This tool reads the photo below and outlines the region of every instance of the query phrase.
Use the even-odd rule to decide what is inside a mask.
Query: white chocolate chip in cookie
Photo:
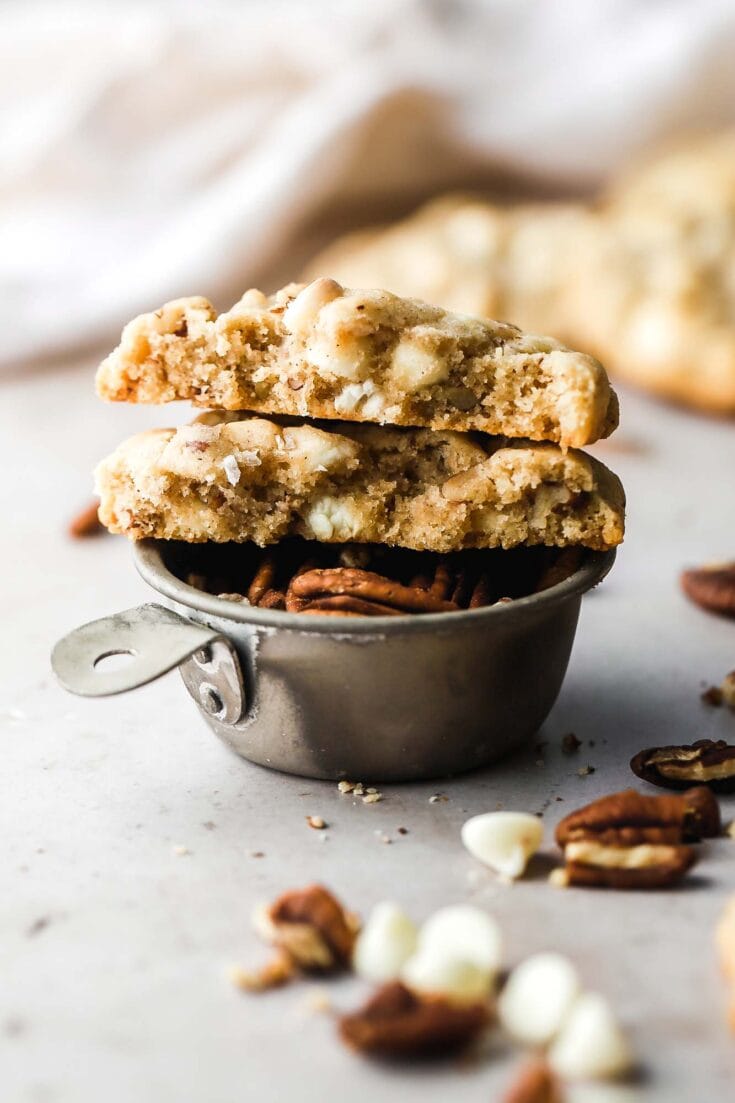
[[[320,278],[305,286],[290,303],[283,316],[284,324],[289,331],[303,337],[307,336],[314,325],[318,315],[323,306],[344,294],[343,289],[336,281],[326,278]]]
[[[296,429],[286,428],[282,431],[286,449],[295,458],[302,457],[308,471],[331,471],[335,469],[346,469],[356,450],[349,440],[334,435],[330,436],[306,426]]]
[[[354,538],[359,534],[360,526],[360,519],[346,502],[326,496],[317,501],[307,513],[304,520],[307,533],[313,535],[317,540],[328,541],[333,540],[346,541]]]
[[[344,386],[342,390],[334,399],[334,407],[337,412],[341,414],[347,414],[353,412],[363,400],[374,392],[375,386],[372,381],[368,380],[361,383],[349,383]]]
[[[407,337],[397,343],[391,361],[390,374],[394,382],[403,389],[409,392],[414,392],[442,381],[449,375],[449,367],[446,360]]]

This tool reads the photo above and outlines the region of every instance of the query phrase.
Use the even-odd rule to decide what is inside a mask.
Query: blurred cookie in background
[[[354,287],[386,286],[396,293],[440,304],[450,310],[514,321],[523,328],[559,337],[569,330],[567,301],[577,301],[570,293],[577,269],[575,258],[592,247],[597,231],[597,219],[583,205],[570,203],[540,203],[503,207],[478,198],[456,194],[443,196],[428,203],[406,219],[388,226],[358,231],[340,238],[313,260],[304,275],[308,280],[327,273]]]
[[[575,321],[575,340],[604,357],[612,373],[664,397],[710,412],[735,413],[735,132],[726,132],[677,145],[620,179],[601,206],[597,246],[586,254],[587,278],[575,282],[576,304],[570,309]]]
[[[449,195],[433,201],[405,220],[385,228],[362,231],[340,239],[309,265],[308,278],[326,272],[353,286],[383,286],[454,309],[512,321],[532,332],[544,332],[588,350],[604,361],[612,374],[670,400],[710,412],[735,414],[735,131],[693,139],[663,151],[618,179],[597,204],[543,203],[504,207],[476,198]]]

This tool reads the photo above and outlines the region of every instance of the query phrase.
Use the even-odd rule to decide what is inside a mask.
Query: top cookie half
[[[139,316],[125,327],[120,344],[101,365],[97,375],[97,393],[108,400],[155,403],[186,399],[202,407],[467,431],[478,431],[578,447],[610,434],[617,425],[618,401],[598,360],[568,349],[551,338],[526,335],[509,323],[479,319],[378,290],[347,290],[331,279],[320,278],[309,284],[288,286],[269,298],[257,290],[248,291],[232,309],[219,315],[205,298],[185,298],[167,304],[159,311]]]

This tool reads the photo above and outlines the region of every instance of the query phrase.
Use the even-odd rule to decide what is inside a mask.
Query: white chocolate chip
[[[503,1028],[516,1040],[527,1045],[542,1045],[548,1043],[560,1030],[579,992],[579,979],[571,962],[558,953],[539,953],[528,958],[514,969],[500,994],[498,1001],[498,1015]]]
[[[346,384],[340,393],[335,397],[334,404],[336,412],[345,414],[354,411],[364,398],[368,400],[366,406],[371,401],[369,396],[380,397],[374,395],[375,385],[371,379],[363,382]],[[382,407],[382,399],[379,399]]]
[[[466,821],[461,830],[462,841],[472,855],[505,877],[516,878],[522,875],[530,858],[539,848],[543,839],[543,825],[539,817],[527,813],[499,811],[477,815]]]
[[[412,920],[394,903],[384,901],[374,908],[356,941],[353,958],[355,971],[367,980],[379,983],[395,979],[405,963],[415,951],[417,940],[417,929]]]
[[[305,286],[291,302],[284,313],[283,317],[284,325],[293,333],[302,336],[306,335],[314,324],[321,308],[331,301],[343,295],[343,288],[334,280],[327,278],[320,278]]]
[[[227,480],[232,486],[236,486],[239,482],[241,475],[240,468],[234,455],[230,454],[222,459],[222,464]]]
[[[439,957],[464,959],[471,962],[487,972],[494,975],[500,967],[502,952],[502,936],[499,926],[493,917],[480,909],[469,905],[457,905],[443,908],[436,912],[425,922],[420,931],[418,945],[420,954],[426,953]]]
[[[559,1036],[551,1047],[548,1056],[551,1067],[561,1076],[571,1079],[583,1079],[604,1078],[622,1075],[632,1067],[632,1056],[629,1045],[607,1000],[597,993],[583,993],[574,1003]]]
[[[348,463],[355,453],[355,446],[344,438],[338,438],[303,426],[298,430],[285,429],[284,434],[286,451],[290,453],[293,459],[302,458],[308,470],[313,471],[327,472]]]
[[[396,346],[393,353],[390,372],[393,380],[403,390],[413,392],[444,380],[449,375],[449,367],[447,361],[408,338],[404,338]]]
[[[240,459],[246,466],[251,467],[260,466],[262,462],[259,453],[255,450],[243,450],[240,454]]]
[[[431,995],[440,995],[456,1003],[473,1003],[486,1000],[491,990],[492,978],[490,973],[473,962],[454,957],[448,957],[428,951],[420,951],[406,962],[400,974],[401,979],[406,986],[416,992]]]
[[[361,414],[366,419],[374,419],[379,417],[385,411],[385,401],[383,396],[380,392],[376,392],[369,397],[362,406]]]
[[[346,541],[354,538],[359,533],[360,521],[347,504],[331,497],[323,497],[316,501],[311,509],[305,517],[305,525],[307,533],[311,532],[317,539],[325,541],[333,540]]]

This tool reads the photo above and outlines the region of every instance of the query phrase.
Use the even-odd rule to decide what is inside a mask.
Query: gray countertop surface
[[[699,693],[735,666],[735,623],[705,614],[684,601],[677,575],[688,564],[735,557],[735,425],[684,414],[625,391],[619,433],[593,450],[623,478],[629,497],[628,537],[609,580],[585,599],[571,666],[559,699],[539,737],[547,746],[522,752],[494,769],[439,783],[381,786],[384,800],[371,806],[338,794],[336,784],[283,776],[241,761],[209,734],[175,674],[129,695],[97,702],[70,697],[55,684],[47,661],[54,640],[78,624],[149,599],[122,539],[69,540],[65,523],[90,494],[90,468],[124,436],[140,427],[185,419],[187,411],[104,406],[93,397],[90,366],[0,383],[3,537],[0,546],[3,596],[0,805],[0,1073],[3,1103],[169,1103],[289,1100],[419,1101],[500,1099],[520,1055],[497,1041],[480,1061],[397,1068],[368,1063],[341,1047],[331,1015],[315,1011],[316,996],[325,991],[334,1009],[351,1008],[366,994],[360,981],[307,982],[258,997],[240,995],[226,978],[232,964],[252,965],[265,957],[248,921],[254,905],[292,887],[320,880],[363,916],[378,900],[397,899],[418,921],[447,902],[473,901],[496,915],[505,933],[508,966],[537,949],[561,950],[575,960],[586,985],[607,994],[628,1029],[643,1072],[639,1085],[614,1097],[677,1103],[725,1103],[733,1098],[735,1043],[724,1023],[725,992],[713,949],[713,928],[727,894],[735,891],[735,841],[727,837],[703,844],[701,861],[684,886],[669,893],[558,891],[546,884],[548,861],[537,860],[528,878],[509,888],[463,851],[458,832],[467,816],[499,807],[543,812],[549,856],[555,820],[584,802],[634,783],[627,761],[641,747],[711,736],[735,739],[735,714],[703,705]],[[577,756],[563,756],[559,740],[571,730],[583,741]],[[325,833],[306,827],[305,815],[319,814],[331,825]],[[722,799],[724,820],[735,817],[735,798]]]

